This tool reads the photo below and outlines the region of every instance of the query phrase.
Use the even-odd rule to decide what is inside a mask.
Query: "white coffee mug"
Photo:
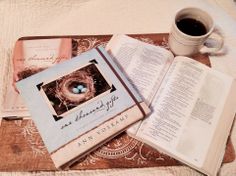
[[[191,7],[185,8],[179,11],[176,15],[171,30],[169,37],[169,46],[172,52],[176,55],[183,55],[187,56],[195,54],[199,52],[204,53],[215,53],[219,51],[223,45],[223,38],[220,34],[216,32],[216,29],[212,17],[206,12],[198,8]]]

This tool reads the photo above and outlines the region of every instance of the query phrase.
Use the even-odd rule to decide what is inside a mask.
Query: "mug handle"
[[[214,54],[218,52],[220,50],[221,50],[224,44],[223,35],[219,32],[220,31],[215,29],[212,33],[206,40],[203,44],[203,46],[200,50],[200,52],[204,54],[205,53]]]

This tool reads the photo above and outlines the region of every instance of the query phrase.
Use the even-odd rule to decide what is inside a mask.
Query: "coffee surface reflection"
[[[176,24],[179,30],[188,35],[194,36],[198,36],[205,35],[207,32],[207,30],[203,23],[195,19],[191,18],[182,18],[184,19],[180,19],[176,21]]]

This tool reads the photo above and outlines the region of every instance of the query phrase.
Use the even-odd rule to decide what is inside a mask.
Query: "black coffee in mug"
[[[183,18],[176,21],[176,24],[179,30],[188,35],[195,36],[199,36],[203,35],[207,33],[207,30],[203,23],[195,19],[191,18]]]

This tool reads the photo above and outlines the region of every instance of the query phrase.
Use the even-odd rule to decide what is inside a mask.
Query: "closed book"
[[[102,47],[98,47],[69,60],[65,61],[31,76],[21,80],[16,83],[17,88],[24,100],[44,142],[56,167],[59,168],[64,168],[73,163],[88,153],[106,142],[135,122],[143,118],[149,111],[149,109],[135,90],[130,84],[126,78],[119,69],[108,54]]]

